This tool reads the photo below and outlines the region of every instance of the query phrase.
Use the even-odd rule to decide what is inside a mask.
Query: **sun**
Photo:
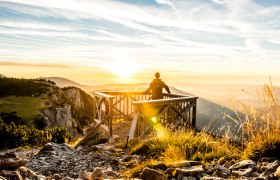
[[[121,58],[123,59],[118,59],[114,61],[109,64],[106,65],[108,70],[112,72],[114,74],[122,78],[128,78],[132,75],[140,70],[141,66],[137,63],[131,60],[125,59],[127,58]]]

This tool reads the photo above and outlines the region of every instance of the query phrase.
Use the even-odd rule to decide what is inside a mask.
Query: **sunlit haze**
[[[280,1],[276,0],[156,0],[33,0],[6,0],[0,2],[0,74],[13,77],[35,78],[40,77],[58,76],[68,78],[83,84],[130,83],[138,83],[149,82],[153,79],[155,71],[160,71],[165,82],[177,87],[189,87],[195,83],[254,84],[261,84],[270,76],[277,82],[280,76],[279,70],[280,64]]]

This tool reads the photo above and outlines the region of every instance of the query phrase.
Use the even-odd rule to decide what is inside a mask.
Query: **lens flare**
[[[157,118],[156,117],[152,117],[151,120],[155,125],[157,122]]]

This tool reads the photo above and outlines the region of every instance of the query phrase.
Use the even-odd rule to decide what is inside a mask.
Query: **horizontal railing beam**
[[[110,95],[100,92],[94,92],[94,95],[98,97],[103,98],[103,97],[107,99],[111,99],[116,98],[114,96]]]
[[[154,100],[140,101],[136,101],[132,103],[133,105],[138,106],[149,104],[150,105],[164,105],[172,103],[187,102],[195,101],[199,98],[197,97],[182,97],[180,98],[176,98],[164,99]]]

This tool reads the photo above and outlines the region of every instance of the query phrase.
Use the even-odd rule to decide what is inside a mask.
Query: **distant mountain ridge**
[[[2,74],[0,74],[0,78],[5,78],[7,77]]]
[[[84,86],[80,84],[66,78],[60,77],[40,77],[36,79],[44,79],[49,80],[55,82],[57,86],[61,88],[65,87],[72,86],[76,87],[81,88]]]

